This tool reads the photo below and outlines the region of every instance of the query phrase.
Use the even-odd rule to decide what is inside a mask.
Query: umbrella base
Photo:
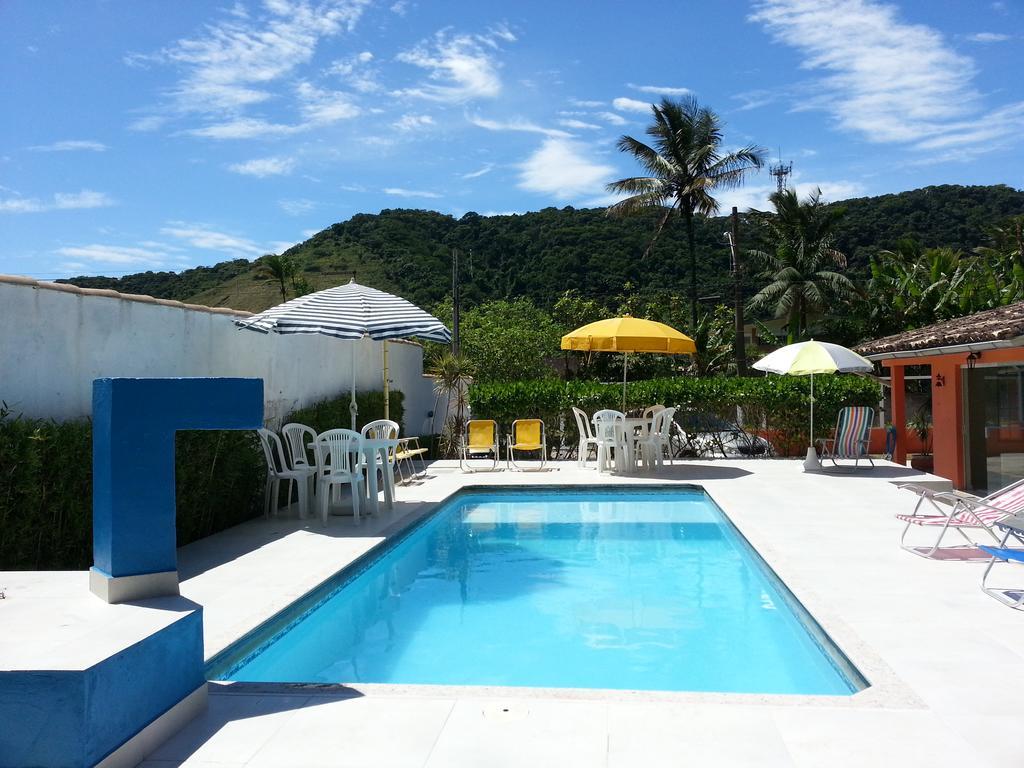
[[[806,457],[803,463],[804,471],[817,471],[821,469],[821,463],[814,446],[808,447]]]

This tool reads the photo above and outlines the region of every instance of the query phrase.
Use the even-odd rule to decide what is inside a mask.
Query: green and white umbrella
[[[804,464],[805,469],[817,469],[819,464],[813,440],[814,424],[814,374],[870,372],[874,370],[873,363],[851,350],[840,345],[824,342],[820,342],[813,340],[791,344],[774,351],[752,365],[757,370],[784,375],[810,375],[810,444]]]

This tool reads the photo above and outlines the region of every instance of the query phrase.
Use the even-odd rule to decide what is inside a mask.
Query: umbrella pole
[[[358,408],[356,400],[356,391],[355,360],[356,362],[355,349],[358,340],[352,340],[350,360],[351,374],[351,396],[349,409],[351,417],[351,430],[355,431],[356,429]]]
[[[625,413],[626,409],[627,376],[628,362],[628,352],[624,352],[623,375],[622,407],[622,412]]]
[[[810,373],[810,441],[804,463],[804,471],[815,471],[821,469],[821,464],[816,452],[814,445],[813,435],[814,427],[814,374]]]
[[[388,343],[386,339],[382,343],[382,357],[383,379],[383,409],[384,413],[383,418],[386,420],[390,419],[389,406],[389,375],[388,352]]]

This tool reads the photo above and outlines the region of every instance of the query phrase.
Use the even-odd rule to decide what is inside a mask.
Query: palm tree
[[[694,215],[712,216],[719,211],[718,201],[712,196],[716,189],[734,188],[741,185],[748,171],[763,167],[765,151],[753,144],[729,153],[722,150],[722,123],[716,114],[689,96],[677,101],[665,99],[652,107],[653,123],[644,131],[652,139],[651,146],[625,134],[616,142],[619,149],[632,155],[650,175],[623,179],[607,184],[608,191],[629,196],[607,208],[609,215],[622,215],[653,208],[664,211],[654,235],[645,252],[649,253],[675,210],[685,222],[689,255],[691,328],[696,328],[698,322],[696,260],[694,240]]]
[[[856,288],[850,279],[838,271],[846,267],[846,257],[834,247],[834,227],[845,211],[821,202],[820,188],[801,201],[794,190],[783,190],[772,194],[769,198],[777,213],[773,216],[762,214],[755,219],[766,229],[769,241],[774,243],[775,252],[749,251],[761,269],[760,276],[770,281],[749,301],[751,310],[771,309],[777,317],[787,317],[787,344],[806,336],[810,312],[824,310],[831,300],[842,300],[856,295]]]
[[[269,255],[261,258],[257,271],[257,275],[278,282],[281,292],[282,302],[287,301],[287,283],[295,274],[295,265],[289,257],[281,255]]]

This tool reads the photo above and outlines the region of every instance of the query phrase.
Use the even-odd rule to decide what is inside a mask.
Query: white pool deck
[[[299,766],[308,767],[571,766],[834,766],[1023,766],[1021,693],[1024,682],[1024,614],[1004,607],[978,590],[982,563],[930,561],[899,550],[896,512],[910,512],[915,498],[893,484],[910,478],[909,471],[891,464],[855,473],[804,474],[799,461],[722,461],[681,463],[657,477],[600,477],[610,483],[684,482],[702,485],[874,685],[846,698],[379,686],[356,686],[348,690],[212,684],[208,711],[150,755],[144,766]],[[465,484],[591,484],[597,474],[559,463],[550,472],[461,474],[448,465],[433,465],[426,481],[398,489],[396,509],[356,526],[350,518],[332,518],[328,527],[287,518],[253,521],[180,550],[183,595],[204,606],[207,656],[213,655],[417,516]]]

